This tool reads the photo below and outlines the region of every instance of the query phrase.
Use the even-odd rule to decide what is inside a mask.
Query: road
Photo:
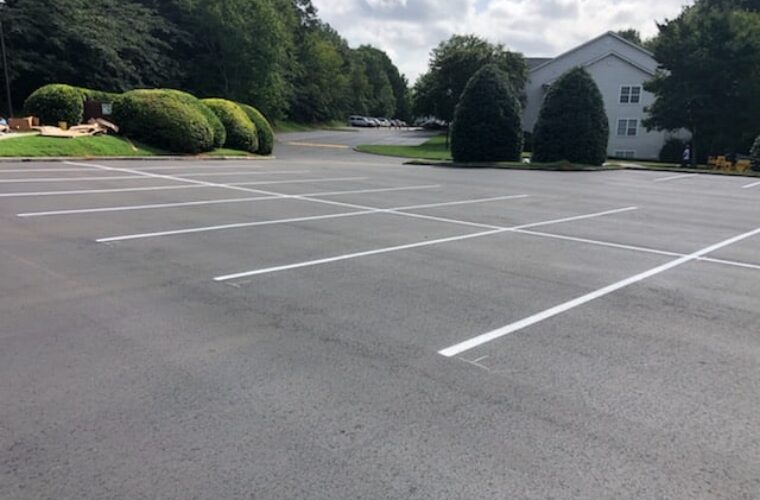
[[[302,133],[280,137],[276,161],[149,161],[0,163],[0,498],[5,499],[482,499],[760,499],[760,186],[750,188],[751,179],[635,171],[547,172],[407,166],[401,160],[360,154],[348,149],[291,144],[353,145],[375,133],[374,140],[419,140],[406,132]]]

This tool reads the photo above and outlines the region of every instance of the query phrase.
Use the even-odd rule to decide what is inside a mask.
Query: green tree
[[[520,116],[521,108],[506,74],[495,65],[486,65],[475,73],[465,87],[455,112],[451,135],[451,148],[453,159],[458,162],[468,162],[519,161],[523,144],[523,135]]]
[[[293,47],[292,33],[287,30],[287,10],[279,9],[273,0],[183,0],[183,8],[193,34],[193,55],[187,65],[194,69],[189,76],[186,86],[202,95],[221,95],[234,100],[252,103],[267,116],[278,117],[284,116],[287,110],[291,91],[287,83],[288,57]]]
[[[643,43],[640,32],[637,30],[632,28],[630,29],[620,30],[616,32],[617,35],[625,39],[630,42],[642,47]]]
[[[9,63],[14,98],[20,102],[44,83],[58,82],[101,90],[122,91],[137,87],[160,86],[169,82],[175,82],[181,76],[180,65],[172,57],[172,44],[182,37],[181,30],[163,18],[153,9],[130,0],[8,0],[5,9]]]
[[[507,73],[510,84],[518,95],[522,92],[527,78],[527,67],[521,54],[508,51],[501,45],[495,45],[473,35],[456,35],[443,42],[432,51],[428,72],[421,77],[415,86],[414,94],[415,98],[414,108],[417,115],[431,115],[448,122],[453,119],[455,108],[468,81],[479,69],[488,64],[494,64]]]
[[[710,0],[697,2],[694,6],[685,8],[679,17],[659,25],[659,34],[653,45],[654,53],[662,68],[656,77],[645,85],[645,89],[653,93],[657,99],[648,109],[649,117],[644,123],[649,129],[666,130],[686,129],[692,133],[693,162],[703,159],[709,154],[748,150],[760,126],[760,13],[748,2]]]
[[[609,126],[602,96],[596,84],[586,70],[581,67],[576,67],[563,75],[555,81],[545,98],[533,135],[533,162],[552,162],[566,160],[575,163],[594,165],[602,165],[606,159],[609,134]]]
[[[327,27],[319,27],[306,33],[299,45],[299,75],[294,86],[295,90],[290,113],[300,121],[311,122],[326,121],[341,116],[347,104],[345,99],[348,94],[349,85],[348,62],[341,52],[341,45],[345,43],[337,34]]]

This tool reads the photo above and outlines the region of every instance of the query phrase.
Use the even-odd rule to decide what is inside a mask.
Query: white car
[[[376,126],[366,117],[357,115],[353,115],[348,118],[348,125],[355,127],[372,127]]]

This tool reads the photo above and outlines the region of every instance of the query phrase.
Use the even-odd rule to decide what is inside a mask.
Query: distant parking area
[[[367,136],[395,133],[371,130],[356,133],[290,134],[277,160],[0,163],[0,344],[0,498],[228,497],[256,492],[262,498],[682,498],[754,498],[760,495],[760,327],[760,185],[743,178],[633,171],[549,172],[405,166],[400,161],[311,145],[368,143]]]

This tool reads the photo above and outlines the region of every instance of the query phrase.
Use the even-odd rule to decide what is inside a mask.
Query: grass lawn
[[[450,151],[446,148],[445,139],[445,134],[433,137],[421,145],[415,146],[389,145],[361,145],[357,147],[357,151],[388,156],[400,157],[414,159],[420,159],[446,161],[452,159]]]
[[[0,157],[116,157],[170,155],[165,151],[140,144],[133,145],[121,137],[113,136],[103,136],[71,138],[58,138],[35,136],[24,136],[16,138],[9,138],[0,140]],[[238,156],[243,157],[252,155],[245,151],[225,148],[221,148],[204,154],[206,156]]]
[[[308,132],[318,130],[355,131],[341,121],[335,120],[323,123],[306,124],[289,121],[278,121],[273,126],[275,133],[301,132]]]
[[[58,138],[35,136],[26,136],[17,138],[9,138],[0,141],[0,157],[62,157],[71,156],[75,157],[102,156],[151,156],[160,153],[154,149],[139,145],[136,151],[131,144],[122,138],[111,136],[81,137],[73,139],[69,138]]]
[[[451,152],[446,147],[446,140],[445,135],[439,135],[433,137],[421,145],[415,146],[387,145],[361,145],[357,147],[357,151],[388,156],[401,157],[405,158],[444,161],[448,161],[452,160]],[[522,158],[530,158],[530,153],[523,153]]]
[[[219,148],[210,152],[202,154],[205,156],[217,157],[224,156],[235,156],[240,157],[255,156],[255,155],[246,151],[226,148]]]

